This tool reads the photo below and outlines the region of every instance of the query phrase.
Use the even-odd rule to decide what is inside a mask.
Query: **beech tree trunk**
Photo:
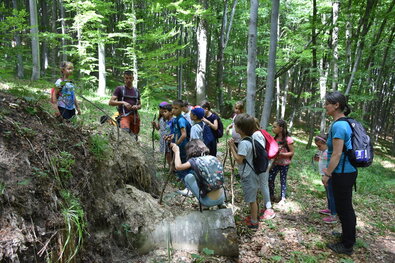
[[[23,61],[22,55],[19,50],[17,56],[17,76],[18,78],[22,79],[24,78],[24,74]],[[18,31],[17,33],[16,31],[15,36],[16,47],[18,50],[21,46],[21,39]],[[12,0],[13,8],[17,10],[18,10],[18,7],[17,0]]]
[[[261,121],[260,123],[262,128],[266,129],[270,119],[272,101],[274,88],[274,83],[276,71],[276,54],[278,31],[277,33],[278,28],[279,12],[279,0],[272,0],[271,24],[270,41],[269,58],[267,76],[267,80],[265,96],[264,104]]]
[[[30,30],[31,34],[32,52],[32,66],[33,66],[31,79],[34,80],[38,80],[40,77],[40,56],[39,43],[38,32],[39,34],[38,27],[37,5],[37,4],[36,0],[29,0],[30,20],[31,29]]]
[[[250,18],[249,22],[248,45],[248,53],[247,76],[247,90],[246,109],[246,113],[252,115],[250,116],[255,116],[255,111],[256,89],[256,70],[257,48],[257,27],[258,9],[259,5],[258,0],[250,0]]]
[[[206,69],[207,65],[206,61],[207,57],[207,24],[204,17],[200,16],[196,36],[197,38],[198,52],[196,80],[196,104],[200,104],[204,100],[206,99]],[[200,3],[205,10],[207,7],[207,0],[201,0]]]
[[[333,28],[332,33],[332,48],[333,52],[332,57],[332,90],[335,91],[338,89],[338,37],[338,33],[339,29],[337,23],[338,18],[339,14],[339,8],[340,4],[339,1],[335,0],[332,4],[332,24]]]
[[[97,95],[101,96],[105,96],[106,86],[106,76],[105,57],[105,45],[103,42],[99,42],[98,45],[98,56],[99,76],[99,85],[97,93]]]

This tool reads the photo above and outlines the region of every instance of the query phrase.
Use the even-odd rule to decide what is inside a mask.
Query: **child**
[[[185,145],[189,142],[190,126],[189,122],[183,117],[182,112],[182,108],[185,103],[181,100],[175,100],[172,105],[172,112],[175,118],[173,120],[173,132],[171,138],[173,142],[179,146],[180,156],[181,162],[184,163],[187,161],[187,156],[185,150]],[[184,178],[188,171],[182,170],[176,173],[180,180]]]
[[[184,101],[184,103],[182,109],[182,113],[184,118],[188,121],[191,126],[192,126],[193,123],[192,122],[190,115],[190,105],[188,101]]]
[[[211,111],[211,106],[209,102],[207,101],[203,101],[201,106],[205,111],[205,116],[202,120],[205,124],[209,125],[214,135],[216,133],[219,128],[219,119],[218,115]],[[216,156],[217,154],[217,140],[213,140],[211,144],[207,147],[210,149],[210,155]]]
[[[275,135],[274,139],[276,140],[279,146],[279,152],[274,160],[273,165],[269,173],[269,187],[270,193],[272,200],[274,197],[274,184],[275,178],[278,172],[280,172],[281,194],[281,199],[279,204],[284,204],[286,197],[286,184],[287,174],[292,157],[294,153],[293,139],[289,135],[287,128],[287,123],[283,120],[278,120],[273,123],[273,132]]]
[[[203,185],[198,182],[195,177],[193,173],[190,172],[185,176],[184,181],[186,186],[193,194],[199,201],[201,205],[208,207],[219,205],[223,204],[225,200],[225,196],[223,187],[215,190],[210,191],[206,193],[201,191],[204,189]],[[205,156],[209,153],[209,150],[201,140],[194,139],[189,142],[186,146],[186,150],[187,156],[188,161],[182,162],[180,158],[180,151],[179,147],[175,144],[171,142],[170,146],[174,153],[175,157],[175,167],[177,171],[183,170],[187,170],[191,171],[192,166],[196,164],[197,160],[195,159]],[[215,157],[211,156],[205,159],[209,159],[209,164],[214,164],[215,170],[215,174],[220,175],[217,179],[221,181],[221,186],[223,182],[223,169],[221,164]]]
[[[328,209],[323,209],[318,212],[325,215],[329,216],[322,219],[326,223],[337,223],[336,209],[335,204],[333,193],[332,183],[332,179],[330,178],[327,185],[325,188],[327,196],[327,203]],[[318,156],[318,160],[319,172],[322,177],[325,173],[322,171],[327,167],[328,155],[328,151],[326,143],[327,139],[327,138],[326,134],[321,134],[315,137],[315,143],[319,150]]]
[[[199,106],[195,106],[191,111],[191,118],[194,124],[191,129],[191,134],[190,138],[193,139],[197,139],[202,140],[209,149],[211,154],[215,149],[212,149],[212,148],[214,144],[213,142],[215,139],[211,129],[208,125],[202,122],[202,118],[203,119],[205,114],[205,110]]]
[[[234,115],[232,118],[232,123],[226,128],[226,132],[228,135],[229,129],[232,129],[232,137],[237,145],[241,139],[240,135],[235,131],[234,125],[234,121],[237,115],[243,113],[244,113],[244,106],[243,102],[239,101],[234,105]]]
[[[154,128],[160,132],[160,152],[163,153],[165,152],[165,145],[164,136],[170,134],[165,134],[166,130],[166,121],[163,115],[164,109],[164,107],[170,105],[169,103],[165,102],[161,102],[159,105],[159,111],[158,118],[158,122],[153,121],[152,124],[153,128]]]
[[[268,220],[274,218],[275,216],[275,212],[273,211],[271,202],[270,197],[268,181],[269,179],[269,166],[266,172],[259,174],[259,187],[261,190],[263,196],[264,202],[264,209],[261,210],[260,213],[261,214],[260,219],[264,220]],[[259,142],[263,147],[264,149],[266,146],[266,140],[262,133],[261,134],[259,121],[256,117],[255,119],[255,130],[252,136],[251,137],[255,140]]]
[[[170,104],[163,106],[163,117],[165,121],[166,125],[166,127],[162,137],[164,141],[165,147],[165,154],[167,162],[170,168],[172,166],[172,162],[173,160],[170,147],[166,140],[167,137],[171,135],[174,131],[173,130],[173,120],[172,105]]]
[[[73,72],[73,63],[65,61],[61,63],[60,69],[62,77],[58,79],[55,83],[55,88],[51,92],[51,102],[56,112],[55,113],[56,116],[60,116],[67,120],[72,118],[75,114],[76,109],[79,116],[81,113],[78,102],[75,95],[75,86],[71,80],[71,76]]]
[[[258,188],[258,176],[250,166],[245,164],[245,160],[252,165],[253,161],[253,146],[251,142],[247,140],[240,140],[237,150],[236,148],[234,139],[232,137],[228,142],[232,156],[239,165],[239,170],[244,197],[244,201],[249,204],[250,210],[250,214],[249,218],[247,217],[246,223],[249,228],[256,229],[259,227],[258,218],[258,208],[256,200]],[[255,129],[255,122],[254,117],[247,114],[238,114],[234,121],[234,128],[239,135],[240,133],[241,139],[252,135]]]

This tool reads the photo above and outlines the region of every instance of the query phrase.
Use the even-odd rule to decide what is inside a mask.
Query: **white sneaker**
[[[179,190],[176,192],[184,196],[193,196],[192,192],[187,188],[186,188],[182,190]]]

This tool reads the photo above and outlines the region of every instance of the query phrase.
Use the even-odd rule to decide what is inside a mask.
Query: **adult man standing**
[[[109,106],[117,106],[121,118],[120,121],[120,128],[128,132],[133,136],[134,135],[137,142],[140,126],[140,119],[137,111],[141,108],[140,93],[138,89],[133,87],[133,72],[128,70],[124,72],[124,86],[118,86],[115,90],[109,102]]]

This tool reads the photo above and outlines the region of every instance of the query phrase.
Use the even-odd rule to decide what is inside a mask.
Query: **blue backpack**
[[[202,139],[206,146],[212,145],[211,144],[212,142],[216,140],[216,139],[211,128],[209,126],[202,122],[196,124],[202,128]]]
[[[346,121],[350,126],[352,131],[351,138],[352,149],[346,149],[344,144],[343,151],[348,157],[351,164],[355,167],[367,167],[371,165],[373,161],[374,156],[374,152],[372,144],[370,138],[366,132],[363,126],[357,121],[351,118],[344,117],[337,120],[338,121]]]

